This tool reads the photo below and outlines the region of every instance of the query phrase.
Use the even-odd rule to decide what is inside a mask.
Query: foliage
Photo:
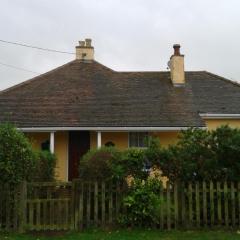
[[[218,172],[216,172],[218,180],[219,179],[226,179],[234,181],[239,181],[240,179],[240,129],[235,128],[235,129],[231,128],[227,126],[222,126],[221,128],[217,128],[212,134],[212,148],[216,156],[218,169],[217,168]]]
[[[240,180],[240,129],[233,129],[228,126],[223,126],[211,131],[192,128],[182,132],[176,145],[173,145],[166,149],[162,149],[156,162],[166,176],[172,181],[178,180],[191,181],[210,180],[208,179],[217,180]]]
[[[53,154],[48,151],[38,151],[40,152],[36,152],[37,158],[37,162],[34,173],[33,180],[34,181],[44,181],[49,182],[54,180],[55,176],[56,158],[55,154]]]
[[[123,151],[122,150],[121,155],[117,162],[114,162],[113,164],[113,168],[115,169],[120,168],[121,170],[121,172],[119,172],[119,178],[124,178],[128,176],[130,176],[138,178],[144,179],[148,176],[146,176],[146,172],[144,171],[144,167],[146,160],[144,153],[144,150],[136,148],[130,148]]]
[[[130,175],[134,177],[142,177],[147,174],[143,171],[144,163],[144,155],[142,150],[133,148],[128,149],[124,151],[119,151],[114,147],[101,147],[103,148],[90,150],[87,154],[84,155],[80,161],[80,166],[79,170],[81,179],[94,180],[111,180],[109,179],[120,180],[124,179]]]
[[[108,180],[113,178],[114,177],[114,173],[112,169],[112,163],[118,161],[120,154],[114,147],[103,147],[99,149],[93,149],[91,150],[81,158],[80,163],[79,171],[79,175],[81,179],[90,180]],[[122,170],[116,169],[115,169],[116,172]]]
[[[128,192],[126,196],[123,200],[123,205],[126,209],[126,213],[120,217],[120,223],[124,225],[141,225],[141,224],[145,226],[150,225],[154,223],[158,223],[159,219],[158,219],[160,208],[161,202],[159,196],[159,191],[162,186],[161,181],[155,178],[149,178],[145,180],[138,179],[134,179],[134,180],[129,188]]]
[[[144,152],[145,157],[152,166],[156,165],[156,162],[157,164],[160,157],[162,152],[162,148],[160,144],[159,138],[153,137],[149,137],[149,143],[148,148],[145,149]]]
[[[130,175],[135,178],[146,179],[148,173],[144,169],[145,163],[149,162],[153,168],[161,169],[162,173],[172,181],[180,180],[185,181],[218,180],[240,181],[240,129],[234,129],[227,126],[223,126],[212,131],[196,128],[191,128],[181,132],[178,143],[167,148],[163,148],[160,144],[158,138],[150,138],[148,148],[142,149],[131,148],[120,152],[113,148],[105,148],[91,152],[87,156],[91,158],[90,162],[85,164],[88,168],[86,176],[95,176],[102,175],[102,179],[110,178],[123,179]]]
[[[0,183],[15,183],[19,182],[23,180],[31,180],[34,174],[34,170],[36,165],[36,160],[37,162],[36,155],[33,151],[31,145],[26,137],[11,124],[1,124],[0,127]]]

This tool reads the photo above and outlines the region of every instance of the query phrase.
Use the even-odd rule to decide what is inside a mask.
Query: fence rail
[[[82,182],[77,179],[72,182],[64,183],[28,183],[24,182],[17,186],[11,186],[7,184],[0,186],[0,230],[16,230],[20,231],[31,230],[81,230],[90,226],[101,227],[116,225],[118,221],[120,214],[125,214],[121,204],[126,190],[120,183],[104,182]],[[166,188],[159,189],[159,197],[162,202],[158,218],[158,223],[151,227],[162,229],[186,229],[208,227],[218,227],[235,228],[240,226],[240,183],[232,182],[198,182],[194,183],[167,183]]]

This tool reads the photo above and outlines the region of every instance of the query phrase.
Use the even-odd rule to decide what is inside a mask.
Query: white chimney
[[[174,86],[184,86],[185,82],[184,62],[184,55],[181,55],[180,52],[180,45],[178,44],[174,44],[173,46],[174,50],[174,54],[171,56],[170,61],[170,65],[171,79]]]
[[[85,41],[79,41],[79,46],[76,46],[76,59],[81,60],[91,61],[94,60],[94,48],[91,44],[92,40],[90,39],[85,39]]]

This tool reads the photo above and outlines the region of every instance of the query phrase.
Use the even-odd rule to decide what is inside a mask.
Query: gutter
[[[24,132],[42,132],[61,131],[97,131],[114,132],[127,131],[125,132],[134,131],[160,131],[164,132],[169,131],[177,131],[186,130],[190,128],[191,127],[28,127],[24,128],[16,128]],[[206,127],[205,127],[197,127],[195,128],[206,129]]]
[[[203,114],[198,114],[204,119],[240,119],[240,114],[217,114],[205,113],[201,113]]]

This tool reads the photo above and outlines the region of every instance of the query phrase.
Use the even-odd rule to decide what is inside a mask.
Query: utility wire
[[[0,62],[0,65],[11,68],[16,69],[18,70],[27,72],[36,74],[40,74],[40,73],[29,70],[19,67],[12,65],[7,64]]]
[[[0,39],[0,43],[1,42],[14,45],[25,47],[36,49],[44,51],[59,53],[68,54],[72,54],[70,55],[76,54],[72,52],[60,51],[52,49],[44,48],[36,46],[34,46],[22,43],[13,42]]]

